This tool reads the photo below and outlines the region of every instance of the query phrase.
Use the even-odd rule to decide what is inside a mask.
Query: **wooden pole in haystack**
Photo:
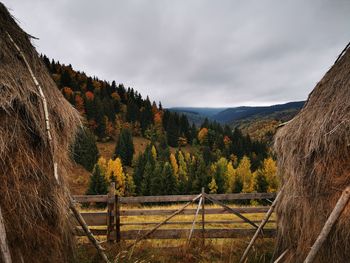
[[[323,244],[327,238],[332,228],[345,208],[348,203],[350,196],[350,186],[348,186],[342,193],[336,204],[336,205],[331,213],[324,226],[311,249],[304,262],[305,263],[310,263],[314,262],[318,252]]]
[[[7,242],[6,232],[5,225],[1,209],[1,206],[0,209],[0,243],[1,257],[3,262],[6,263],[11,263],[12,261],[10,251]]]
[[[53,173],[56,180],[59,185],[59,179],[57,170],[57,164],[54,157],[54,149],[52,143],[52,139],[50,127],[50,123],[48,107],[46,98],[40,85],[31,68],[29,63],[24,54],[8,32],[6,32],[9,39],[22,58],[31,76],[34,83],[38,90],[40,97],[42,101],[44,114],[45,126],[48,138],[49,144],[51,148],[52,153],[53,169]],[[96,248],[99,254],[105,262],[109,262],[108,258],[104,252],[104,250],[99,243],[95,238],[89,229],[85,221],[79,212],[74,205],[74,202],[68,189],[65,189],[66,193],[69,198],[69,206],[75,217],[81,226],[87,236],[92,243]]]
[[[256,240],[258,236],[262,231],[264,226],[265,226],[274,210],[275,207],[279,198],[281,195],[281,190],[277,195],[274,201],[270,207],[264,218],[260,224],[254,235],[251,240],[244,252],[239,262],[239,263],[243,263],[245,259],[246,259],[251,248]]]

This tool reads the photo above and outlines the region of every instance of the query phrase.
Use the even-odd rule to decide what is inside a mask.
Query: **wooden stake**
[[[348,186],[343,192],[336,204],[336,205],[331,213],[319,235],[316,240],[304,262],[305,263],[311,263],[314,261],[317,254],[319,250],[328,236],[332,228],[348,203],[350,196],[350,186]]]
[[[208,194],[205,194],[205,197],[212,202],[217,204],[221,206],[230,212],[234,214],[245,221],[251,225],[256,228],[258,228],[258,225],[257,225],[253,222],[233,209],[221,202],[217,200],[210,197],[209,196]]]
[[[243,263],[245,259],[246,259],[250,250],[257,238],[260,232],[262,232],[263,227],[265,226],[274,210],[275,207],[277,202],[281,195],[281,190],[276,197],[274,201],[270,207],[264,218],[260,224],[254,235],[251,240],[244,252],[239,262],[239,263]]]
[[[120,226],[121,226],[120,221],[120,200],[118,195],[115,195],[115,222],[116,238],[116,242],[119,243],[121,239],[121,235]]]
[[[89,229],[85,221],[78,210],[76,208],[74,204],[74,202],[71,196],[69,196],[70,200],[70,208],[78,222],[81,226],[86,235],[97,250],[104,262],[108,263],[110,262],[107,257],[104,251],[104,249],[95,238],[92,233]]]
[[[176,211],[164,220],[155,226],[154,228],[147,232],[143,235],[135,240],[135,242],[129,246],[127,247],[129,248],[135,245],[141,240],[146,238],[147,237],[168,221],[175,216],[179,214],[187,207],[194,202],[200,198],[201,198],[202,194],[200,194],[194,198],[189,202],[187,203],[181,208]]]
[[[199,202],[194,218],[192,225],[192,227],[190,231],[188,239],[188,243],[189,243],[192,237],[192,236],[195,226],[197,215],[198,217],[199,209],[201,208],[201,204],[203,199],[202,196],[199,201]]]
[[[115,182],[111,182],[109,186],[109,189],[107,203],[107,241],[110,242],[112,241],[111,234],[113,230],[114,226],[114,212],[113,214],[114,203],[116,202],[112,201],[115,195]]]
[[[0,209],[0,248],[3,262],[6,263],[11,263],[12,261],[10,251],[7,242],[6,233],[5,224],[2,213],[1,208]]]

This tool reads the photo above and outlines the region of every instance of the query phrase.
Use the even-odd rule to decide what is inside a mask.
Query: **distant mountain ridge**
[[[214,115],[211,118],[221,123],[232,124],[238,121],[246,119],[257,118],[265,118],[271,116],[271,118],[284,120],[285,112],[288,116],[291,113],[295,113],[301,109],[305,102],[306,101],[298,101],[296,102],[291,102],[287,103],[268,106],[243,106],[239,107],[229,108]]]
[[[228,108],[211,108],[181,107],[177,107],[169,108],[170,111],[186,114],[189,119],[197,125],[201,124],[205,118],[216,121],[221,123],[235,126],[240,123],[254,120],[263,119],[271,119],[281,121],[285,121],[291,119],[304,105],[305,101],[298,101],[294,102],[290,102],[282,104],[273,105],[269,106],[243,106]]]

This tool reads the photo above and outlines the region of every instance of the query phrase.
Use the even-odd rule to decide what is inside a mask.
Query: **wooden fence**
[[[248,193],[226,194],[207,194],[203,192],[198,195],[177,195],[155,196],[120,197],[114,194],[114,185],[111,185],[109,195],[77,195],[73,196],[75,202],[82,203],[107,203],[107,212],[82,212],[81,214],[85,220],[94,235],[102,236],[106,236],[108,241],[132,240],[145,239],[174,239],[198,237],[205,238],[238,238],[244,236],[251,236],[255,233],[260,221],[249,220],[244,214],[259,213],[266,213],[270,206],[261,206],[257,207],[253,206],[240,207],[227,205],[227,203],[239,200],[271,200],[277,196],[273,193]],[[180,209],[148,209],[147,206],[140,209],[122,209],[121,206],[140,204],[155,203],[159,204],[164,203],[180,203],[187,202],[185,206]],[[128,217],[135,217],[138,216],[168,216],[165,220],[158,222],[153,221],[137,222],[123,221]],[[250,224],[252,228],[228,228],[222,229],[205,228],[210,224],[222,224],[226,225],[235,224]],[[206,215],[221,214],[226,213],[233,214],[236,216],[231,220],[205,220]],[[169,220],[177,215],[194,215],[194,221],[171,221]],[[158,229],[161,225],[180,225],[182,226],[192,225],[192,228],[162,229]],[[268,228],[263,231],[264,237],[273,237],[275,233],[275,228]],[[204,206],[210,203],[218,204],[219,208],[209,208]],[[186,207],[198,201],[200,201],[196,209]],[[122,228],[128,226],[139,227],[135,230],[123,230]],[[142,229],[146,226],[154,226],[151,230]],[[196,222],[197,214],[201,214],[201,219]],[[77,235],[83,235],[83,233],[77,229]],[[194,228],[197,224],[201,224],[201,228]]]

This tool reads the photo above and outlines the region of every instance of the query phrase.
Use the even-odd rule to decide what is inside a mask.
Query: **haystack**
[[[74,138],[79,118],[78,114],[63,97],[49,74],[30,41],[31,37],[18,26],[3,4],[0,3],[0,168],[0,207],[4,218],[7,238],[13,262],[67,262],[71,251],[72,243],[72,230],[69,223],[69,210],[68,197],[65,193],[64,186],[64,180],[70,161],[68,152],[69,146]],[[43,94],[46,99],[50,128],[48,132],[43,100],[30,72],[29,66],[42,89]],[[58,183],[54,175],[54,161],[57,165]],[[23,55],[27,58],[28,65],[24,62]],[[22,56],[17,48],[24,52]]]
[[[342,192],[350,183],[350,51],[347,47],[342,55],[320,81],[309,96],[308,101],[298,115],[290,122],[278,131],[275,140],[275,148],[278,158],[278,164],[281,180],[284,187],[276,212],[278,219],[277,255],[288,249],[286,262],[303,262],[329,216]],[[318,253],[315,262],[349,262],[350,256],[350,204],[347,204],[342,214],[334,226]]]

